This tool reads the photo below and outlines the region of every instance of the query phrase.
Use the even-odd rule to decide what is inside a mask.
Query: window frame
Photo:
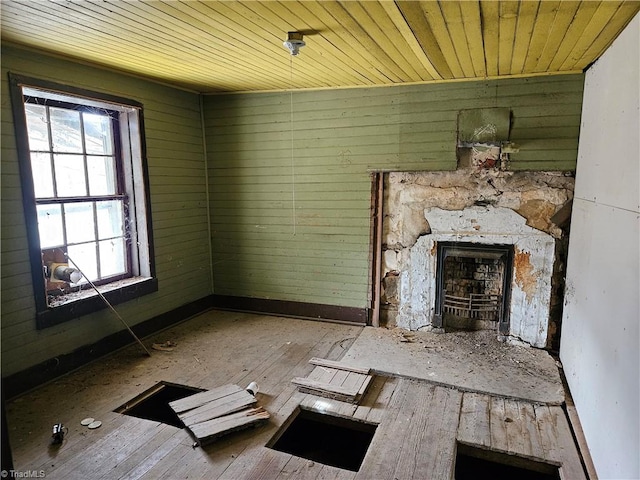
[[[53,326],[108,307],[102,298],[93,290],[80,298],[53,306],[48,304],[38,226],[37,205],[32,171],[25,109],[23,88],[31,88],[65,96],[75,97],[78,101],[86,100],[85,105],[108,104],[119,107],[120,123],[126,123],[113,134],[123,139],[120,152],[126,173],[122,172],[125,191],[133,197],[129,201],[130,218],[135,222],[136,240],[131,248],[131,277],[124,281],[116,279],[99,287],[102,294],[112,306],[157,291],[158,285],[155,269],[149,181],[144,130],[143,106],[140,102],[116,96],[16,74],[9,73],[9,81],[25,219],[34,298],[36,311],[36,328],[41,329]]]
[[[63,207],[72,203],[92,203],[96,205],[100,202],[107,201],[121,201],[124,220],[129,218],[129,200],[124,179],[122,151],[122,143],[120,127],[120,112],[115,110],[43,97],[37,95],[38,90],[29,89],[34,93],[23,91],[23,104],[39,105],[48,110],[51,108],[69,110],[92,114],[102,114],[106,113],[109,118],[113,144],[112,143],[114,163],[116,190],[115,194],[106,194],[92,195],[89,189],[90,184],[88,168],[89,157],[93,155],[100,156],[105,154],[92,154],[83,147],[83,152],[56,152],[50,142],[49,150],[35,150],[29,146],[30,156],[35,152],[50,155],[50,165],[54,179],[56,173],[54,156],[58,154],[67,155],[75,155],[82,157],[85,174],[85,185],[87,189],[85,195],[73,195],[59,196],[54,180],[53,197],[35,197],[36,206],[47,205],[62,205]],[[103,277],[93,280],[94,285],[103,285],[132,276],[131,245],[127,245],[125,253],[125,273]],[[63,235],[64,241],[61,249],[53,246],[53,250],[67,250],[70,244],[63,227]],[[87,288],[84,283],[83,286],[76,286],[65,288],[66,293]],[[93,207],[92,214],[94,221],[94,228],[97,228],[97,211]],[[96,251],[96,257],[99,272],[101,268],[98,251]],[[62,223],[66,224],[66,214],[62,214]],[[96,233],[95,243],[101,242]],[[44,100],[44,104],[34,100]],[[52,248],[43,248],[43,252]],[[49,142],[53,141],[49,137]]]

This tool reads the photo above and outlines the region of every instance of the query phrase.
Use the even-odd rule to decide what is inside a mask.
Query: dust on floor
[[[495,331],[488,330],[448,332],[443,334],[431,332],[409,331],[398,328],[393,329],[366,327],[343,357],[341,361],[350,366],[369,367],[378,372],[427,380],[437,384],[452,386],[464,391],[488,393],[513,398],[554,405],[562,404],[564,400],[564,390],[556,362],[547,351],[523,345],[499,341]]]

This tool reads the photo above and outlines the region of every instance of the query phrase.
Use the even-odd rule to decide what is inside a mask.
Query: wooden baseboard
[[[115,351],[134,342],[134,340],[128,331],[122,330],[106,337],[92,344],[83,346],[70,353],[57,356],[21,371],[3,378],[2,383],[3,394],[5,399],[13,398],[74,370],[88,363]],[[212,296],[207,296],[142,322],[131,327],[134,332],[138,337],[143,338],[187,319],[212,307]]]
[[[213,295],[213,308],[290,317],[334,321],[344,323],[364,325],[368,323],[369,311],[365,308],[360,308],[280,300],[220,295]]]
[[[578,415],[577,411],[570,397],[569,396],[565,406],[568,420],[582,459],[584,468],[587,474],[588,480],[598,480],[597,474],[590,453],[586,440]]]
[[[561,366],[559,369],[560,376],[565,392],[565,402],[563,406],[571,431],[580,454],[584,470],[586,475],[589,480],[598,480],[597,474],[579,418],[565,374],[564,370]],[[561,360],[556,356],[554,356],[557,361]]]

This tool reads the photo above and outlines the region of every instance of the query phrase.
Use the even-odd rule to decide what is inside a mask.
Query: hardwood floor
[[[210,311],[149,339],[145,343],[172,341],[178,344],[172,352],[153,351],[152,358],[144,357],[134,345],[8,403],[7,416],[16,471],[42,471],[48,479],[269,479],[274,478],[317,479],[452,479],[458,442],[535,459],[543,459],[560,467],[561,478],[584,479],[581,463],[561,407],[540,405],[476,393],[468,393],[418,380],[394,377],[376,376],[358,405],[300,393],[290,379],[309,375],[315,367],[307,362],[311,357],[340,360],[363,327],[236,313]],[[202,448],[192,448],[193,440],[186,430],[112,412],[116,408],[161,380],[208,389],[232,382],[243,387],[253,380],[259,384],[258,403],[271,413],[271,419],[263,426],[230,434]],[[301,408],[379,425],[359,472],[352,472],[277,451],[265,446],[289,417]],[[62,421],[69,430],[61,447],[50,447],[51,426]],[[103,421],[102,427],[91,431],[79,423],[88,416]]]

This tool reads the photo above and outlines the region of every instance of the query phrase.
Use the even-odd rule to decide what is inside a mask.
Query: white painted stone
[[[434,207],[425,209],[425,217],[431,227],[431,234],[420,237],[406,255],[402,256],[399,264],[400,274],[398,315],[396,322],[398,327],[414,330],[431,325],[435,307],[436,279],[436,242],[457,241],[491,245],[514,245],[515,258],[511,288],[510,319],[510,334],[536,347],[546,347],[551,293],[551,280],[554,260],[555,240],[549,235],[526,225],[526,220],[511,209],[488,206],[484,207],[470,207],[456,212]],[[524,261],[523,265],[518,266],[518,259]]]
[[[382,276],[384,277],[388,272],[398,271],[398,253],[394,250],[387,250],[383,252],[382,265]]]

